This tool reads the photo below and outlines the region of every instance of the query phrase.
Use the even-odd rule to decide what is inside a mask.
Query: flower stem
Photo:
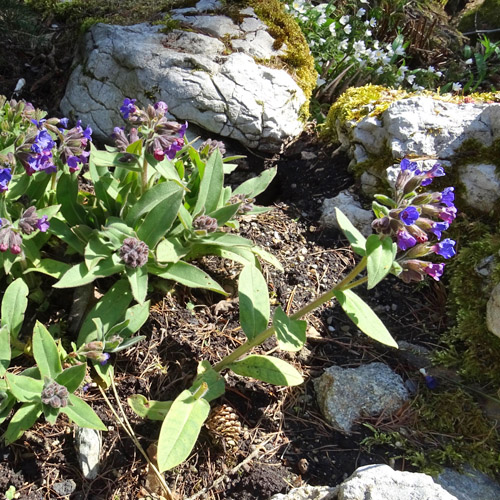
[[[363,283],[368,279],[363,278],[351,283],[354,278],[360,274],[366,266],[366,257],[363,257],[361,260],[347,276],[331,289],[320,296],[299,310],[295,313],[291,315],[291,319],[298,319],[319,307],[333,298],[336,291],[340,291],[348,289]],[[219,372],[226,368],[233,362],[248,352],[253,348],[261,344],[275,333],[275,326],[271,326],[252,339],[250,339],[240,346],[214,366],[214,370]]]
[[[141,174],[141,193],[143,194],[145,193],[147,189],[148,177],[148,163],[145,155],[144,154],[143,164]]]

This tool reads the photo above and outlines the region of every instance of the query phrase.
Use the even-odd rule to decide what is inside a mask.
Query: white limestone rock
[[[474,469],[467,465],[462,473],[446,467],[444,471],[434,480],[459,500],[498,500],[500,497],[500,484],[479,471]]]
[[[319,406],[327,421],[337,429],[345,433],[350,433],[355,420],[361,417],[379,415],[383,413],[389,415],[399,409],[408,398],[408,391],[402,379],[383,363],[376,362],[356,368],[342,368],[336,365],[326,369],[323,375],[313,381]]]
[[[337,496],[338,487],[316,486],[305,485],[301,487],[292,489],[286,494],[277,494],[272,496],[269,500],[335,500]]]
[[[102,442],[101,432],[95,429],[75,427],[75,445],[78,455],[78,461],[84,477],[89,480],[95,479],[99,473],[100,457]]]
[[[412,500],[458,500],[455,496],[449,493],[433,481],[432,477],[425,474],[396,471],[386,465],[376,464],[358,468],[351,477],[340,485],[338,496],[338,500],[401,500],[405,499]]]
[[[339,228],[335,211],[335,208],[340,209],[357,229],[366,237],[373,233],[371,224],[374,219],[373,213],[369,210],[363,209],[360,203],[354,198],[352,194],[347,191],[341,191],[336,197],[323,200],[322,213],[320,220],[321,225],[326,228]]]
[[[490,295],[489,299],[487,303],[486,320],[487,327],[489,331],[498,337],[500,337],[500,283],[494,287]]]
[[[193,31],[174,30],[167,34],[160,33],[161,26],[152,26],[146,23],[130,26],[94,25],[86,35],[82,54],[70,78],[61,105],[62,112],[91,126],[97,139],[107,140],[115,127],[125,124],[118,110],[125,98],[137,98],[137,105],[144,106],[151,102],[150,95],[166,102],[173,118],[195,124],[210,132],[234,139],[246,146],[264,151],[278,151],[284,139],[299,134],[303,127],[299,112],[306,99],[301,89],[286,71],[257,64],[253,57],[268,59],[282,53],[273,48],[273,40],[266,27],[256,16],[252,9],[247,8],[241,26],[228,17],[212,14],[206,10],[217,8],[217,2],[198,2],[195,8],[175,10],[172,16],[193,27]],[[234,44],[229,54],[222,38]]]
[[[459,177],[465,188],[466,192],[465,198],[468,205],[475,209],[479,210],[486,213],[492,210],[495,204],[500,199],[500,178],[496,172],[496,166],[491,164],[478,163],[476,164],[470,164],[463,167],[459,170]]]

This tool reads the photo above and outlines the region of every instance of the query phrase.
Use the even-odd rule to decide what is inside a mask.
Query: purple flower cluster
[[[59,408],[68,406],[69,402],[69,391],[65,386],[61,385],[54,381],[47,379],[44,384],[44,386],[41,395],[41,399],[42,403],[50,406],[54,408]]]
[[[184,137],[188,124],[181,124],[168,120],[166,116],[168,109],[167,104],[162,101],[157,102],[154,106],[149,105],[145,110],[135,106],[136,99],[125,98],[121,107],[120,111],[125,119],[129,121],[134,126],[127,135],[123,128],[115,127],[113,135],[117,146],[119,150],[125,152],[128,146],[133,143],[142,138],[147,152],[152,155],[157,161],[161,161],[166,157],[169,159],[174,159],[177,152],[181,150],[184,145]]]
[[[4,192],[7,191],[8,187],[8,183],[9,183],[12,177],[11,168],[7,167],[3,168],[0,168],[0,192]]]
[[[417,193],[417,188],[428,186],[435,177],[443,177],[445,173],[441,165],[437,162],[430,170],[422,171],[417,168],[417,164],[406,159],[402,159],[400,169],[395,185],[395,199],[386,204],[391,208],[384,208],[385,215],[375,220],[372,224],[373,229],[378,233],[392,236],[396,240],[399,251],[403,254],[397,259],[403,271],[398,276],[406,282],[421,281],[427,274],[436,280],[442,276],[445,264],[441,263],[437,264],[419,259],[433,253],[448,259],[456,255],[455,246],[456,242],[448,238],[441,240],[443,232],[447,230],[457,215],[457,210],[454,204],[454,187],[447,187],[441,192]]]

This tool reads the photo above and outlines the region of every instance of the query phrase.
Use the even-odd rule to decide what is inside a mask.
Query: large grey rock
[[[358,468],[351,477],[340,485],[338,496],[338,500],[458,500],[455,496],[449,493],[439,485],[435,483],[431,477],[426,474],[396,471],[386,465],[377,464]]]
[[[496,202],[498,201],[500,192],[500,178],[496,172],[496,165],[480,163],[472,163],[463,167],[459,172],[459,177],[465,188],[466,192],[466,198],[467,202],[471,207],[484,212],[488,212],[493,209]]]
[[[95,137],[105,141],[116,127],[124,125],[119,109],[125,97],[137,99],[137,104],[144,106],[149,103],[151,94],[168,104],[171,115],[180,122],[187,120],[213,133],[234,139],[248,147],[269,151],[277,151],[285,139],[297,135],[304,125],[299,118],[299,112],[306,99],[301,89],[286,71],[255,63],[254,57],[269,59],[282,53],[273,48],[274,41],[263,24],[248,7],[240,26],[228,17],[207,14],[206,9],[212,4],[205,2],[200,7],[179,10],[173,17],[192,27],[193,31],[174,30],[166,35],[160,32],[161,26],[153,26],[144,23],[132,26],[115,26],[96,24],[85,36],[82,53],[70,79],[60,107],[64,114],[79,119],[93,128]]]
[[[353,195],[347,191],[341,191],[336,197],[323,200],[322,213],[320,219],[321,224],[327,228],[339,228],[336,215],[335,208],[337,208],[343,212],[354,226],[367,238],[372,232],[371,224],[374,219],[372,211],[363,209],[359,201],[355,199]]]
[[[500,499],[500,485],[482,473],[467,466],[462,474],[450,468],[446,468],[435,480],[440,485],[459,500],[496,500]]]
[[[292,489],[286,494],[277,494],[272,496],[270,500],[333,500],[337,498],[338,487],[316,486],[305,485],[301,487]]]
[[[491,293],[487,304],[486,323],[489,331],[498,337],[500,337],[500,284],[497,284]]]
[[[342,432],[349,433],[356,419],[365,416],[375,416],[383,413],[390,414],[398,410],[408,398],[408,391],[401,377],[393,372],[388,366],[382,363],[376,362],[356,368],[343,368],[335,366],[326,369],[323,375],[313,381],[319,406],[327,421]]]

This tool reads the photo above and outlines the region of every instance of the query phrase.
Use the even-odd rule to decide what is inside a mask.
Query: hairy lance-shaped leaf
[[[60,358],[57,346],[52,336],[42,323],[37,321],[34,328],[32,341],[33,355],[40,371],[41,376],[55,379],[62,370]]]
[[[336,215],[338,224],[344,233],[346,237],[349,241],[354,251],[359,255],[363,256],[365,255],[366,239],[352,224],[342,211],[337,208],[335,208]]]
[[[356,326],[368,336],[386,345],[397,348],[398,346],[383,323],[368,305],[351,290],[345,290],[343,291],[334,291],[335,295],[341,306],[346,313]]]
[[[277,169],[274,167],[263,171],[259,176],[249,179],[236,188],[233,194],[235,195],[242,194],[250,198],[253,198],[262,193],[269,185],[277,173]]]
[[[30,428],[35,422],[42,412],[42,408],[41,403],[24,403],[11,419],[4,435],[5,442],[8,445],[20,438],[26,430]]]
[[[240,317],[240,321],[243,331],[249,340],[253,339],[257,335],[266,329],[269,321],[270,311],[270,305],[267,284],[261,272],[255,266],[246,265],[241,272],[238,283],[238,288]]]
[[[299,372],[290,364],[280,359],[268,356],[258,355],[249,355],[241,360],[233,363],[228,367],[238,375],[251,377],[262,381],[276,385],[291,386],[299,385],[303,383],[303,379]]]
[[[73,422],[79,426],[99,430],[107,430],[107,428],[101,420],[88,404],[73,394],[69,394],[69,400],[70,404],[68,406],[60,408],[61,412],[66,414]]]
[[[10,390],[17,400],[21,402],[26,402],[30,403],[34,402],[41,403],[41,395],[43,388],[43,381],[22,375],[16,375],[6,372],[5,377]]]
[[[10,335],[8,328],[5,326],[0,327],[0,378],[4,375],[9,366],[11,358]]]
[[[388,237],[380,239],[378,235],[373,234],[368,237],[366,244],[367,268],[368,279],[367,288],[370,289],[374,287],[389,274],[394,260],[396,244],[392,240],[392,238]]]
[[[158,452],[157,457],[159,470],[162,472],[170,469],[181,463],[187,459],[195,444],[203,424],[207,418],[210,410],[210,404],[203,398],[195,399],[189,390],[184,390],[174,401],[163,422],[160,432],[158,443]]]
[[[302,320],[295,320],[288,317],[279,305],[274,314],[273,322],[279,347],[283,350],[294,352],[298,351],[302,348],[306,341],[306,334],[307,322]]]
[[[16,338],[21,328],[24,318],[25,311],[27,306],[27,297],[30,290],[22,278],[18,278],[9,285],[6,290],[2,300],[1,311],[1,326],[7,328],[12,337]]]
[[[192,212],[194,216],[203,213],[209,213],[217,209],[222,192],[224,179],[222,158],[219,150],[216,149],[205,164],[205,168],[203,173],[195,206]]]

